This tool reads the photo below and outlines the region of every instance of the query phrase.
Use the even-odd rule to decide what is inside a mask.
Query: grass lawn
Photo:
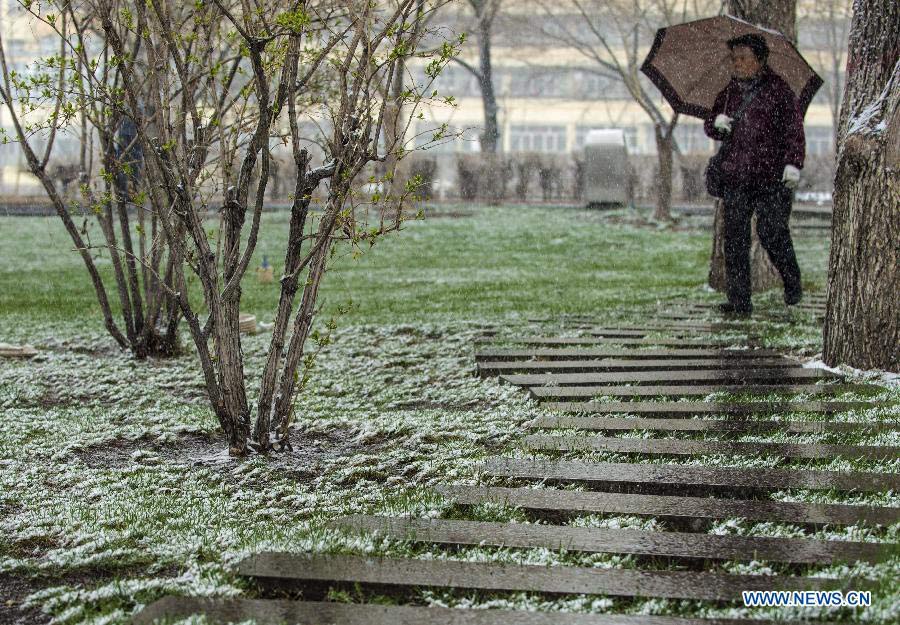
[[[710,234],[697,227],[658,228],[626,214],[571,209],[441,207],[355,260],[345,253],[332,265],[323,289],[326,316],[352,299],[353,309],[339,319],[333,342],[320,354],[310,382],[297,399],[292,452],[240,461],[228,458],[204,397],[201,377],[190,353],[176,359],[137,363],[116,349],[103,330],[88,279],[57,219],[0,217],[0,341],[33,343],[42,353],[31,361],[0,362],[0,622],[123,623],[141,606],[167,593],[223,596],[255,593],[233,570],[246,554],[264,549],[396,555],[565,565],[672,568],[672,563],[648,562],[620,555],[474,547],[455,550],[341,533],[324,526],[339,514],[357,512],[539,522],[539,517],[494,505],[461,511],[428,490],[432,485],[492,483],[477,472],[477,461],[500,454],[528,456],[518,443],[524,422],[543,412],[518,388],[473,376],[472,341],[488,327],[504,337],[556,327],[561,314],[591,314],[611,322],[641,322],[660,304],[719,299],[704,289]],[[414,599],[422,604],[653,614],[846,618],[871,621],[898,618],[898,557],[874,566],[805,567],[799,572],[816,575],[869,577],[877,586],[872,609],[842,613],[748,610],[684,601],[535,596],[527,594],[419,591]],[[821,330],[812,318],[799,315],[758,325],[768,342],[809,357],[817,353]],[[807,291],[823,290],[828,244],[819,236],[796,239]],[[771,536],[804,535],[800,526],[727,519],[708,529],[712,533]],[[897,472],[900,462],[895,460],[781,460],[781,466]],[[271,321],[278,291],[249,276],[244,285],[244,310]],[[897,494],[851,495],[782,491],[773,499],[900,505]],[[267,255],[277,270],[288,223],[285,214],[266,214],[258,256]],[[818,538],[897,542],[900,527],[859,527],[818,529]],[[791,436],[792,441],[900,445],[896,432]],[[571,521],[578,525],[668,529],[664,520],[587,514]],[[244,352],[252,391],[266,354],[267,334],[245,337]],[[784,573],[784,567],[763,562],[709,564],[709,570],[757,574]],[[692,462],[734,466],[770,466],[775,460],[763,457],[709,456]],[[839,416],[846,419],[899,421],[896,407]],[[761,313],[780,311],[777,292],[756,298]],[[570,456],[615,461],[635,460],[624,455],[576,452]],[[334,593],[333,600],[374,599],[369,595]],[[748,441],[787,440],[775,435],[743,437]],[[558,319],[542,325],[527,321],[533,315]],[[879,397],[900,399],[894,389]]]
[[[679,298],[705,283],[711,235],[703,229],[678,230],[629,227],[622,214],[562,208],[437,208],[425,220],[407,222],[404,231],[389,236],[360,258],[352,259],[346,249],[331,267],[323,287],[323,297],[332,310],[352,299],[356,306],[349,323],[390,323],[432,320],[496,318],[565,313],[602,313],[636,305],[654,304],[657,299]],[[94,292],[67,236],[56,218],[0,218],[0,308],[6,317],[20,315],[26,319],[65,320],[95,314]],[[265,214],[257,254],[251,267],[260,264],[263,254],[280,270],[288,224],[287,213]],[[823,290],[827,248],[824,235],[798,238],[798,250],[807,287]],[[277,286],[258,284],[251,270],[243,285],[243,310],[270,318],[277,303]],[[101,258],[98,264],[109,272],[109,261]],[[95,228],[92,241],[102,240]],[[99,327],[94,319],[86,327]]]

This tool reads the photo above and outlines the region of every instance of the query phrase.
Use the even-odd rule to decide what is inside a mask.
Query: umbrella
[[[731,81],[731,65],[727,40],[749,33],[761,34],[766,39],[769,49],[768,66],[783,78],[792,89],[799,102],[801,113],[805,114],[808,105],[823,82],[790,40],[777,31],[764,29],[729,15],[722,15],[659,29],[650,51],[640,70],[650,78],[676,112],[705,119],[709,116],[716,96]]]

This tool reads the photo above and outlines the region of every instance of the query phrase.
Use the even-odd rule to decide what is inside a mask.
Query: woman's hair
[[[765,64],[769,54],[769,49],[766,41],[764,37],[758,34],[750,33],[733,38],[727,41],[728,48],[732,50],[736,47],[741,46],[748,47],[754,54],[760,63]]]

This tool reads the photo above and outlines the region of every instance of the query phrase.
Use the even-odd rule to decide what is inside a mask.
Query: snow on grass
[[[237,461],[222,454],[215,423],[198,389],[199,379],[189,357],[139,366],[115,352],[90,353],[85,344],[74,353],[70,344],[33,361],[17,363],[0,371],[0,390],[11,425],[0,438],[3,532],[10,538],[0,557],[0,572],[59,578],[63,582],[36,593],[28,601],[52,614],[55,623],[123,623],[139,606],[167,593],[226,596],[244,593],[244,583],[233,574],[234,565],[249,553],[266,550],[369,554],[559,566],[638,567],[631,555],[571,553],[563,550],[462,547],[454,550],[327,529],[326,522],[342,514],[360,512],[419,517],[450,517],[500,521],[541,522],[517,509],[488,504],[457,512],[427,487],[434,484],[492,483],[476,472],[484,457],[503,454],[535,457],[519,447],[523,424],[543,412],[520,388],[473,376],[472,343],[483,323],[345,327],[320,357],[309,386],[300,394],[294,429],[295,453]],[[419,596],[428,604],[467,607],[507,607],[594,612],[623,609],[621,602],[603,598],[472,597],[463,592],[431,592]],[[711,466],[771,466],[770,459],[713,456],[677,460],[590,452],[576,457],[608,461],[684,463]],[[712,528],[713,533],[772,536],[807,534],[791,524],[750,524],[731,519]],[[575,515],[573,526],[665,530],[660,521],[625,516]],[[638,601],[623,608],[638,613],[688,613],[706,608],[690,602]],[[897,529],[877,533],[869,528],[840,528],[817,536],[830,539],[895,540]],[[828,501],[899,505],[895,496],[828,493]],[[763,575],[781,570],[766,563],[725,563],[713,569]],[[807,436],[804,440],[896,442],[895,435]],[[896,463],[831,460],[824,467],[896,470]],[[261,365],[265,335],[247,338],[248,370]],[[897,568],[893,561],[858,573],[879,580]],[[857,413],[857,420],[897,418],[889,409]],[[748,441],[788,442],[798,439],[777,434],[745,436]],[[793,461],[790,466],[822,468],[823,462]],[[811,574],[839,573],[839,569],[809,567]],[[775,493],[773,498],[789,500],[798,493]],[[804,498],[822,500],[823,494],[799,493]],[[64,582],[73,575],[92,581]],[[654,568],[678,568],[660,561]]]
[[[470,221],[418,224],[357,266],[337,265],[324,294],[334,302],[349,294],[367,303],[343,320],[297,400],[293,451],[241,460],[228,457],[205,398],[201,377],[192,357],[137,363],[115,349],[90,311],[92,297],[73,258],[44,253],[26,243],[60,234],[39,220],[15,222],[23,244],[14,275],[0,274],[0,337],[34,343],[42,352],[31,361],[3,361],[0,373],[0,574],[33,581],[29,602],[61,625],[124,623],[140,606],[168,593],[208,596],[252,595],[253,590],[233,572],[240,559],[259,550],[361,554],[558,566],[680,569],[676,561],[646,561],[627,555],[480,546],[451,548],[336,530],[328,524],[341,514],[356,513],[666,531],[674,528],[664,520],[623,515],[577,514],[561,520],[499,504],[456,507],[429,489],[437,484],[504,484],[477,471],[483,459],[498,456],[541,457],[520,447],[525,422],[545,413],[521,388],[474,376],[474,340],[489,332],[510,345],[522,335],[548,333],[586,336],[588,328],[559,323],[559,310],[589,316],[596,325],[641,324],[653,311],[687,301],[717,301],[700,286],[708,252],[707,235],[614,226],[598,213],[492,209]],[[802,567],[800,573],[833,577],[860,575],[881,584],[874,607],[856,614],[723,608],[698,602],[458,591],[413,591],[415,601],[429,605],[580,612],[788,618],[802,616],[872,620],[895,614],[897,555],[866,567]],[[749,332],[802,358],[816,354],[821,331],[812,315],[787,312],[772,293],[755,299],[759,316],[734,331],[704,334],[747,346]],[[780,461],[776,458],[705,456],[690,460],[587,453],[564,456],[620,462],[675,463],[739,467],[784,467],[897,472],[896,460]],[[842,527],[808,528],[725,518],[706,531],[716,534],[808,537],[894,543],[900,528]],[[849,434],[740,436],[729,440],[896,445],[896,432],[864,432]],[[772,499],[898,506],[898,495],[789,491],[772,493]],[[267,334],[244,338],[251,397],[267,350]],[[826,420],[898,423],[897,408],[877,408],[830,416]],[[765,575],[784,572],[786,567],[766,562],[708,563],[707,569]],[[272,291],[251,283],[246,292],[247,309],[261,319],[272,309]],[[810,238],[797,245],[803,268],[823,265],[828,243]],[[275,258],[281,215],[262,234],[260,252]],[[54,288],[21,290],[22,276],[42,276]],[[374,599],[374,595],[333,592],[332,600]],[[785,414],[767,418],[818,420],[822,416]],[[874,397],[897,401],[900,395],[891,388]],[[579,486],[526,485],[531,488],[581,490]],[[714,441],[708,433],[678,437]],[[823,270],[811,270],[814,288]],[[737,401],[725,393],[709,399]],[[655,437],[647,432],[621,436]]]
[[[455,327],[413,326],[347,328],[336,333],[334,342],[321,356],[311,382],[298,399],[294,431],[295,453],[237,461],[221,454],[223,445],[202,395],[193,392],[199,379],[189,357],[141,365],[115,352],[93,355],[84,343],[76,354],[68,347],[0,370],[0,390],[8,425],[0,438],[0,504],[3,510],[2,533],[9,538],[0,553],[0,573],[59,577],[108,571],[123,579],[78,587],[63,583],[35,594],[30,601],[48,611],[58,623],[95,622],[97,617],[123,621],[139,605],[167,592],[231,595],[240,587],[230,568],[245,555],[261,549],[300,551],[358,550],[365,553],[384,549],[368,540],[321,529],[326,520],[343,513],[375,511],[421,516],[440,516],[447,504],[425,490],[427,485],[459,481],[473,473],[467,460],[505,446],[517,435],[517,423],[537,416],[536,407],[512,387],[478,379],[470,372],[471,341],[477,331],[460,324]],[[246,340],[247,370],[261,366],[265,335]],[[30,552],[24,546],[39,543],[48,547]]]

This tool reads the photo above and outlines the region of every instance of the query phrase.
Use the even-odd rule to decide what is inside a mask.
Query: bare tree
[[[404,103],[408,95],[407,83],[415,84],[415,78],[404,56],[397,60],[397,67],[389,84],[381,85],[381,96],[386,100],[383,128],[383,134],[385,141],[385,162],[386,178],[385,185],[391,197],[399,197],[402,193],[406,180],[400,174],[398,166],[406,150],[406,138],[413,116],[408,115]],[[426,29],[438,12],[431,10],[427,12],[425,0],[416,0],[416,16],[412,37],[417,41],[422,40]],[[447,125],[443,124],[431,133],[431,139],[417,137],[418,143],[435,143],[449,139],[453,134],[448,131]],[[464,33],[456,36],[456,44],[461,45],[465,40]],[[444,103],[453,104],[454,98],[443,97]]]
[[[900,168],[900,6],[895,0],[855,0],[848,52],[848,78],[840,118],[840,127],[824,337],[824,359],[830,365],[845,363],[858,368],[900,371],[900,248],[900,180],[897,175]]]
[[[728,0],[728,13],[757,25],[777,30],[796,43],[796,0]],[[756,233],[756,215],[752,217],[751,230],[752,234],[750,255],[751,263],[751,285],[754,292],[770,289],[781,284],[780,276],[769,258]],[[724,218],[722,213],[724,209],[723,201],[719,200],[715,204],[714,235],[708,280],[710,286],[719,291],[725,290]]]
[[[386,156],[385,165],[388,174],[388,186],[392,194],[396,193],[400,178],[397,171],[397,167],[404,148],[404,139],[408,123],[403,114],[403,103],[407,69],[404,57],[398,61],[397,67],[390,84],[382,85],[381,95],[387,102],[384,118],[383,129]],[[423,20],[420,15],[415,22],[418,32],[413,32],[414,37],[418,38],[423,27]],[[417,0],[417,14],[424,14],[424,0]]]
[[[832,125],[835,136],[835,145],[837,141],[838,123],[845,84],[845,69],[851,10],[849,2],[845,0],[819,0],[814,3],[803,5],[797,9],[802,11],[800,23],[800,31],[808,30],[812,45],[809,51],[804,51],[809,57],[819,73],[825,76],[824,85],[832,115]]]
[[[441,3],[395,0],[385,2],[320,0],[215,0],[211,3],[145,2],[133,0],[90,0],[87,6],[98,21],[98,36],[109,49],[108,65],[118,68],[119,83],[92,85],[91,98],[134,122],[136,141],[145,154],[146,187],[162,232],[174,248],[173,281],[168,287],[191,334],[212,406],[234,455],[246,454],[248,447],[263,451],[288,445],[293,399],[311,361],[305,348],[315,316],[319,288],[336,245],[343,241],[355,248],[372,245],[381,236],[400,228],[405,218],[402,205],[416,192],[413,180],[399,199],[356,192],[354,182],[368,163],[386,160],[378,145],[388,102],[382,95],[403,60],[415,55],[428,59],[426,74],[432,81],[457,50],[452,44],[425,51],[417,22]],[[239,325],[241,283],[256,248],[269,176],[272,143],[289,145],[293,159],[290,221],[279,300],[254,411],[247,391]],[[300,128],[312,118],[326,129],[324,162],[315,165]],[[418,106],[429,84],[410,85],[399,98],[401,105]],[[82,7],[58,0],[57,11],[77,21]],[[188,275],[198,279],[200,293],[188,293]],[[218,213],[210,204],[221,197]]]
[[[657,220],[671,219],[672,176],[674,155],[679,152],[674,133],[679,117],[658,96],[651,84],[643,78],[639,70],[657,28],[686,21],[712,10],[713,2],[678,0],[564,0],[558,3],[547,0],[530,0],[534,7],[528,22],[545,38],[559,43],[574,50],[592,66],[598,75],[621,82],[653,124],[659,171],[659,189],[654,215]]]
[[[797,42],[796,19],[796,0],[727,0],[727,7],[730,14],[755,24],[775,29],[792,41]]]
[[[478,50],[478,67],[456,56],[452,59],[471,73],[477,80],[482,99],[484,118],[484,128],[480,136],[480,148],[482,152],[493,154],[497,152],[500,139],[498,116],[498,106],[494,87],[491,54],[493,25],[503,0],[467,0],[474,14],[474,21],[472,29],[476,34]]]
[[[94,91],[112,91],[122,86],[122,68],[110,62],[113,53],[105,42],[91,38],[100,23],[97,14],[88,9],[77,15],[65,4],[58,13],[38,15],[40,7],[29,2],[20,3],[35,19],[43,22],[58,39],[58,54],[37,60],[29,75],[9,70],[2,39],[0,43],[0,97],[12,120],[13,136],[0,136],[0,140],[18,142],[30,172],[39,180],[79,254],[90,277],[107,331],[122,348],[130,350],[138,359],[153,355],[172,355],[179,351],[177,329],[181,313],[172,294],[175,267],[180,262],[178,246],[173,246],[173,237],[180,237],[182,232],[160,230],[158,204],[148,211],[146,185],[141,179],[141,150],[127,130],[132,124],[127,114],[92,97]],[[67,180],[55,174],[60,166],[56,152],[59,136],[64,133],[77,134],[81,144],[77,174],[79,193],[75,198],[66,197]],[[108,288],[98,269],[94,255],[101,246],[109,255],[121,319],[117,322]],[[87,222],[96,219],[104,241],[98,246],[91,243]],[[136,208],[136,224],[129,213],[129,205]]]

